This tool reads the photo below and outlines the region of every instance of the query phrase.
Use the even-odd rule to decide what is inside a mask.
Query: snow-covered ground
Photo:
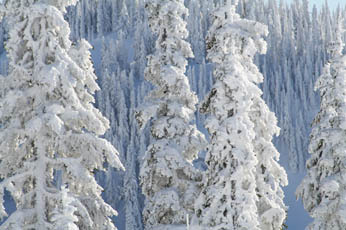
[[[292,172],[288,170],[286,170],[287,174],[288,174],[289,186],[285,187],[284,190],[285,194],[285,198],[284,200],[286,205],[289,207],[287,215],[287,220],[286,224],[288,228],[286,229],[291,230],[303,230],[312,220],[311,218],[304,209],[301,200],[297,200],[295,195],[295,191],[297,187],[301,182],[302,178],[304,177],[305,173],[300,173]]]

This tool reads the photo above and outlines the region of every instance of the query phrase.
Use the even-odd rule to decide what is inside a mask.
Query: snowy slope
[[[94,47],[92,54],[98,81],[103,91],[97,94],[97,105],[111,122],[111,130],[104,136],[116,146],[120,153],[120,157],[127,170],[120,173],[112,169],[106,174],[97,174],[98,181],[105,189],[103,196],[120,214],[114,221],[120,230],[142,230],[141,215],[143,200],[138,181],[138,171],[144,152],[149,141],[148,132],[140,133],[133,116],[134,110],[142,103],[151,86],[142,79],[147,54],[152,53],[154,40],[149,30],[141,1],[131,0],[100,0],[98,4],[92,0],[83,0],[76,8],[70,9],[66,17],[70,23],[74,41],[83,36],[88,39]],[[303,209],[300,201],[295,201],[295,190],[304,175],[306,160],[309,156],[307,149],[311,122],[319,107],[319,98],[313,90],[314,82],[328,58],[325,51],[326,41],[332,36],[331,27],[333,15],[327,7],[309,12],[302,0],[288,6],[278,4],[273,0],[249,0],[247,4],[238,6],[238,10],[243,16],[263,22],[269,26],[268,51],[266,55],[256,57],[256,63],[266,79],[263,85],[264,99],[278,118],[282,134],[274,141],[281,155],[280,162],[288,172],[289,186],[284,188],[286,204],[289,206],[287,224],[289,230],[303,229],[311,219]],[[209,13],[212,8],[210,1],[185,0],[190,12],[188,28],[190,32],[190,40],[196,59],[190,59],[186,74],[189,78],[192,87],[201,101],[212,84],[211,72],[212,67],[205,59],[204,37],[210,25]],[[205,133],[204,125],[204,115],[196,114],[198,128]],[[0,73],[6,73],[6,62],[3,50],[1,50]],[[203,169],[203,152],[196,164]],[[7,207],[11,209],[11,202],[7,198]],[[102,14],[103,26],[98,23],[100,19]],[[3,39],[3,28],[0,33]]]

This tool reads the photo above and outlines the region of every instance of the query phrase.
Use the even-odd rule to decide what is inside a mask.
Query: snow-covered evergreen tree
[[[346,223],[346,202],[345,198],[346,194],[346,183],[344,177],[346,170],[344,164],[346,158],[345,151],[346,145],[345,141],[346,129],[346,104],[345,100],[346,88],[346,55],[342,55],[344,44],[341,39],[342,33],[342,22],[340,13],[337,20],[336,37],[335,41],[330,43],[329,48],[329,53],[332,58],[325,66],[322,74],[316,82],[315,89],[320,91],[321,99],[320,110],[313,122],[313,127],[310,138],[309,152],[312,154],[306,165],[308,172],[306,176],[300,185],[297,190],[297,196],[301,198],[305,208],[314,219],[307,229],[312,230],[338,230],[345,229]]]
[[[142,158],[151,137],[145,130],[142,134],[131,124],[135,124],[133,113],[134,109],[143,102],[145,96],[152,89],[144,79],[143,75],[148,53],[153,53],[155,39],[148,27],[144,6],[147,1],[129,0],[80,0],[76,7],[69,7],[65,17],[71,25],[71,40],[76,41],[82,37],[89,38],[94,47],[92,52],[95,70],[101,90],[97,97],[96,105],[109,120],[111,129],[103,136],[118,148],[124,166],[126,163],[126,172],[110,170],[106,173],[97,173],[97,179],[105,189],[103,196],[107,202],[122,212],[115,221],[119,229],[141,229],[141,215],[143,204],[143,197],[133,179],[136,177],[138,183],[138,167],[142,162]],[[241,0],[236,10],[244,18],[255,20],[267,25],[270,33],[266,40],[268,47],[267,55],[256,55],[255,62],[264,76],[263,91],[263,98],[276,115],[281,129],[280,136],[275,139],[275,146],[281,151],[281,162],[289,169],[301,171],[305,170],[304,163],[307,158],[308,134],[310,130],[310,124],[319,108],[319,96],[312,88],[329,56],[326,51],[327,39],[335,37],[331,25],[335,25],[335,9],[326,5],[322,7],[306,7],[308,0],[299,0],[288,3],[284,0]],[[183,0],[189,9],[188,25],[189,41],[196,58],[189,60],[187,75],[190,81],[191,88],[195,91],[199,99],[203,99],[212,84],[212,64],[205,61],[204,39],[212,21],[210,15],[214,8],[214,1],[196,0]],[[288,226],[293,229],[297,225],[295,203],[288,211]],[[7,62],[0,43],[0,74],[7,75]],[[0,28],[0,42],[8,40],[6,19]],[[196,121],[199,128],[204,131],[203,126],[205,115],[197,112]],[[104,46],[108,54],[104,58],[100,48],[102,35],[106,42]],[[196,165],[203,168],[203,151]],[[107,24],[102,24],[103,32],[99,31],[101,20],[105,20]],[[292,201],[292,194],[287,193],[288,201]],[[109,78],[105,75],[108,68]],[[307,10],[312,8],[312,14]],[[292,191],[289,187],[286,191]]]
[[[266,45],[262,37],[268,34],[267,27],[257,22],[243,19],[235,11],[236,0],[234,6],[231,1],[223,1],[212,14],[214,20],[207,36],[207,43],[208,59],[214,63],[214,77],[215,81],[212,89],[201,107],[201,112],[210,113],[206,121],[206,126],[211,137],[211,142],[205,159],[208,169],[205,175],[202,192],[196,203],[196,211],[197,219],[195,224],[204,229],[258,229],[273,230],[281,228],[285,219],[285,206],[283,202],[283,193],[279,183],[285,185],[287,181],[285,171],[277,163],[279,155],[271,141],[274,134],[278,134],[275,115],[270,111],[261,97],[262,93],[257,84],[263,82],[263,77],[252,61],[256,52],[265,53]]]
[[[277,126],[277,120],[274,113],[270,112],[268,107],[261,97],[261,92],[257,92],[257,94],[253,99],[253,103],[250,114],[251,119],[254,124],[255,138],[253,143],[258,162],[256,168],[256,191],[258,198],[257,205],[260,224],[260,229],[265,230],[276,230],[282,228],[286,217],[286,207],[283,201],[284,195],[281,186],[285,186],[288,184],[286,172],[278,163],[280,155],[272,142],[273,135],[278,135],[280,130]],[[258,71],[257,66],[251,66],[251,62],[248,73],[258,77],[262,83],[262,76]],[[251,54],[247,57],[250,58]]]
[[[1,6],[2,13],[5,13],[10,29],[6,47],[10,61],[10,72],[0,87],[5,94],[0,100],[0,169],[1,219],[7,215],[3,205],[3,195],[6,189],[11,193],[17,208],[0,227],[4,229],[116,229],[110,218],[117,212],[102,200],[101,193],[102,189],[96,182],[93,175],[94,170],[102,170],[105,162],[114,167],[123,168],[115,148],[109,142],[97,136],[103,135],[110,124],[93,105],[94,101],[93,95],[98,88],[89,52],[91,46],[84,40],[74,47],[69,39],[69,27],[63,16],[66,6],[76,3],[76,0],[19,0],[5,0]]]
[[[188,79],[184,74],[186,70],[187,58],[193,57],[189,43],[184,40],[188,35],[186,28],[186,23],[183,19],[188,13],[183,0],[155,0],[147,2],[146,6],[149,16],[149,23],[153,32],[158,35],[154,54],[148,57],[148,66],[145,73],[145,78],[154,85],[155,89],[149,95],[150,100],[136,116],[139,123],[142,127],[152,117],[151,134],[154,140],[147,150],[140,173],[142,190],[146,198],[143,214],[145,229],[168,229],[173,226],[186,224],[186,214],[191,217],[194,212],[194,198],[198,193],[196,184],[201,178],[200,174],[190,163],[196,158],[199,151],[204,145],[204,138],[193,123],[197,97],[190,89]]]

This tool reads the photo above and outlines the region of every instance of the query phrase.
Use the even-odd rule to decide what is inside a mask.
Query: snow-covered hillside
[[[81,38],[86,38],[93,46],[91,52],[98,83],[102,89],[96,95],[96,105],[110,121],[110,129],[104,136],[119,150],[119,157],[127,171],[111,169],[104,173],[97,173],[96,177],[99,183],[105,189],[102,195],[106,202],[116,209],[119,215],[113,219],[119,230],[143,230],[142,214],[144,199],[139,184],[139,171],[147,146],[151,142],[148,127],[141,131],[135,119],[135,113],[138,107],[143,104],[146,96],[153,87],[144,78],[144,71],[147,64],[147,55],[153,54],[156,37],[151,33],[143,0],[81,0],[78,4],[69,8],[65,16],[71,27],[71,40],[76,42]],[[328,58],[327,47],[328,42],[334,39],[333,27],[337,15],[325,5],[319,9],[309,6],[308,0],[298,0],[289,5],[273,0],[241,0],[238,5],[237,11],[241,17],[258,21],[268,26],[269,34],[266,38],[267,46],[267,54],[257,54],[255,61],[264,77],[264,83],[260,85],[264,93],[263,97],[278,119],[278,125],[281,129],[280,136],[273,141],[281,155],[280,162],[285,168],[288,175],[289,185],[284,189],[286,206],[289,206],[286,224],[289,230],[302,229],[312,220],[303,209],[301,201],[295,201],[295,190],[305,174],[305,163],[309,156],[308,151],[309,135],[311,131],[311,122],[319,110],[320,98],[314,90],[314,84]],[[195,58],[189,58],[186,74],[189,79],[191,88],[197,95],[199,102],[203,100],[213,84],[212,75],[213,65],[206,60],[205,38],[212,22],[210,14],[214,9],[213,1],[197,0],[185,0],[185,5],[189,11],[189,15],[186,19],[189,33],[188,41],[191,45]],[[6,21],[0,26],[0,73],[6,76],[8,63],[2,43],[8,39]],[[198,130],[208,135],[204,125],[205,115],[195,112]],[[206,153],[202,151],[199,159],[194,161],[195,166],[201,169],[207,168],[203,162]],[[12,203],[9,198],[6,202],[8,208],[13,210]],[[346,10],[336,9],[342,12],[346,17]]]

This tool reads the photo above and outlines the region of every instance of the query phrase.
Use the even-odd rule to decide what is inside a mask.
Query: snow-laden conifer
[[[284,194],[281,186],[285,186],[288,184],[286,172],[283,167],[280,166],[278,162],[280,155],[272,142],[273,136],[278,135],[280,130],[277,126],[277,120],[274,113],[270,111],[268,107],[258,93],[253,99],[253,103],[250,114],[251,119],[254,123],[255,139],[253,142],[255,152],[257,157],[256,176],[256,193],[258,198],[257,205],[261,230],[274,230],[281,229],[286,219],[286,213],[287,209],[284,203]],[[249,68],[249,74],[257,75],[260,79],[262,76],[254,65],[251,71]]]
[[[6,15],[9,26],[9,37],[6,46],[10,63],[10,72],[1,86],[5,94],[0,100],[0,175],[2,179],[0,186],[1,202],[5,189],[11,193],[17,208],[2,225],[1,229],[110,229],[116,229],[109,216],[116,215],[115,210],[105,203],[101,197],[102,188],[97,184],[93,176],[93,170],[102,170],[105,161],[111,166],[122,168],[115,149],[109,142],[97,136],[103,135],[109,127],[109,123],[94,106],[94,91],[99,90],[88,50],[92,47],[84,40],[74,47],[69,39],[69,27],[63,16],[65,7],[76,2],[63,0],[4,0],[1,8]],[[2,202],[0,210],[1,218],[7,215]]]
[[[316,82],[315,89],[320,91],[321,99],[320,110],[312,124],[313,128],[310,137],[309,151],[312,157],[306,162],[307,174],[300,185],[297,190],[297,196],[301,198],[305,208],[314,219],[307,229],[312,230],[338,230],[345,229],[346,223],[346,183],[345,179],[346,167],[345,169],[346,156],[345,152],[346,146],[345,138],[346,134],[346,104],[345,100],[346,90],[346,55],[342,55],[344,44],[341,38],[342,33],[341,18],[338,18],[335,41],[330,43],[329,48],[329,52],[332,58],[325,66],[322,74]]]
[[[140,125],[144,125],[152,117],[151,132],[153,141],[147,150],[140,172],[142,190],[146,198],[143,216],[146,229],[165,229],[175,225],[185,224],[187,213],[191,217],[194,211],[194,198],[197,194],[195,181],[201,180],[200,174],[195,170],[191,163],[197,156],[198,151],[204,146],[204,138],[193,123],[195,108],[197,101],[196,95],[191,91],[188,80],[185,74],[187,59],[193,56],[189,43],[184,40],[187,36],[186,23],[183,19],[188,13],[183,0],[155,0],[147,2],[146,8],[149,14],[149,21],[151,29],[158,36],[155,46],[155,53],[148,57],[148,66],[145,73],[145,78],[154,85],[154,89],[149,96],[150,100],[137,115],[137,119]]]
[[[260,229],[271,230],[280,229],[285,218],[285,207],[283,203],[283,193],[279,183],[287,184],[286,174],[277,162],[279,155],[271,141],[273,136],[279,132],[274,114],[270,111],[261,97],[262,93],[257,84],[263,82],[263,77],[252,61],[256,52],[265,53],[266,45],[262,37],[268,34],[267,27],[257,22],[243,19],[235,12],[235,6],[229,1],[223,1],[213,13],[213,23],[207,35],[207,43],[208,59],[214,63],[214,84],[212,90],[205,100],[200,111],[211,115],[206,119],[206,126],[211,137],[211,141],[206,157],[206,163],[208,167],[203,183],[203,189],[196,203],[196,224],[202,229],[226,229],[230,230],[247,229]]]

